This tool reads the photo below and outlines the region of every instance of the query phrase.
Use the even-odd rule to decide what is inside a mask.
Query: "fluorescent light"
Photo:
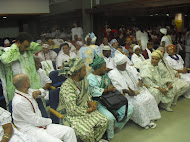
[[[166,16],[169,16],[169,14],[166,14]]]
[[[6,19],[8,17],[5,16],[2,18]]]
[[[159,14],[154,14],[157,16]]]
[[[152,16],[154,15],[149,15]]]
[[[186,14],[185,16],[187,16]]]

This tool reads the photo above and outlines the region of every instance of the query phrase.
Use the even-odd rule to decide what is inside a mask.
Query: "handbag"
[[[104,105],[114,116],[118,122],[120,122],[124,120],[127,116],[128,106],[128,102],[127,98],[122,95],[119,91],[114,91],[116,92],[111,92],[103,94],[100,98],[99,96],[98,99],[102,105]],[[118,115],[117,110],[121,108],[123,106],[126,105],[126,108],[125,115],[122,120],[118,121],[118,119],[119,113]],[[94,99],[97,100],[97,98]]]

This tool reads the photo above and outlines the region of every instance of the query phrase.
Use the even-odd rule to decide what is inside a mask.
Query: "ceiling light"
[[[185,16],[187,16],[186,14]]]
[[[157,16],[159,14],[154,14]]]
[[[2,18],[6,19],[8,17],[5,16]]]
[[[149,15],[152,16],[154,15]]]
[[[166,16],[169,16],[169,14],[166,14]]]

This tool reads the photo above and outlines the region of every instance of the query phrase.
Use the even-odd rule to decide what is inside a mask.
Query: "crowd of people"
[[[83,33],[81,28],[76,25],[71,39],[60,38],[60,34],[56,34],[55,38],[45,37],[34,42],[30,34],[26,33],[20,33],[13,44],[2,47],[0,54],[0,76],[3,86],[4,96],[7,104],[12,101],[12,124],[10,113],[2,108],[0,108],[0,120],[1,142],[13,141],[24,142],[28,141],[31,142],[48,142],[52,141],[59,142],[63,141],[68,142],[75,142],[78,138],[85,142],[105,142],[113,139],[116,128],[121,131],[130,119],[144,129],[155,129],[157,125],[156,121],[161,119],[160,108],[172,113],[174,108],[177,104],[178,98],[182,96],[190,100],[190,74],[188,73],[190,65],[189,51],[190,45],[190,34],[188,31],[183,38],[182,44],[172,35],[173,31],[169,27],[161,28],[149,29],[141,27],[127,28],[123,26],[118,30],[111,30],[107,24],[103,33],[103,39],[100,45],[96,45],[97,37],[93,32],[86,35],[83,42]],[[43,118],[36,100],[38,97],[44,102],[49,99],[49,90],[55,89],[49,76],[53,70],[58,70],[60,75],[67,78],[60,87],[58,107],[57,111],[62,114],[70,122],[70,127],[59,124],[52,124],[51,118]],[[102,97],[108,94],[118,94],[124,97],[128,103],[121,105],[112,111],[109,106],[102,102]],[[181,50],[186,50],[186,55],[185,62],[179,54]],[[8,40],[4,42],[7,44]]]

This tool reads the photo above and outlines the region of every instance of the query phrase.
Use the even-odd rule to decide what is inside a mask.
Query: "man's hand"
[[[173,85],[170,83],[168,83],[167,86],[169,90],[173,88]]]
[[[181,78],[181,75],[177,72],[175,76],[176,77]]]
[[[140,79],[137,85],[140,87],[144,86],[143,85],[142,79],[141,81]]]
[[[159,86],[158,90],[163,94],[165,94],[169,91],[164,88],[160,88]]]
[[[186,71],[188,71],[186,67],[184,67],[183,72],[184,74],[188,72]]]
[[[37,95],[41,95],[41,91],[37,90],[38,91],[34,91],[32,94],[33,98],[35,99],[39,96]]]
[[[93,111],[97,110],[97,103],[92,101],[88,101],[88,107],[93,109]]]
[[[108,88],[107,88],[109,92],[115,92],[116,90],[116,88],[112,86],[108,86]]]

